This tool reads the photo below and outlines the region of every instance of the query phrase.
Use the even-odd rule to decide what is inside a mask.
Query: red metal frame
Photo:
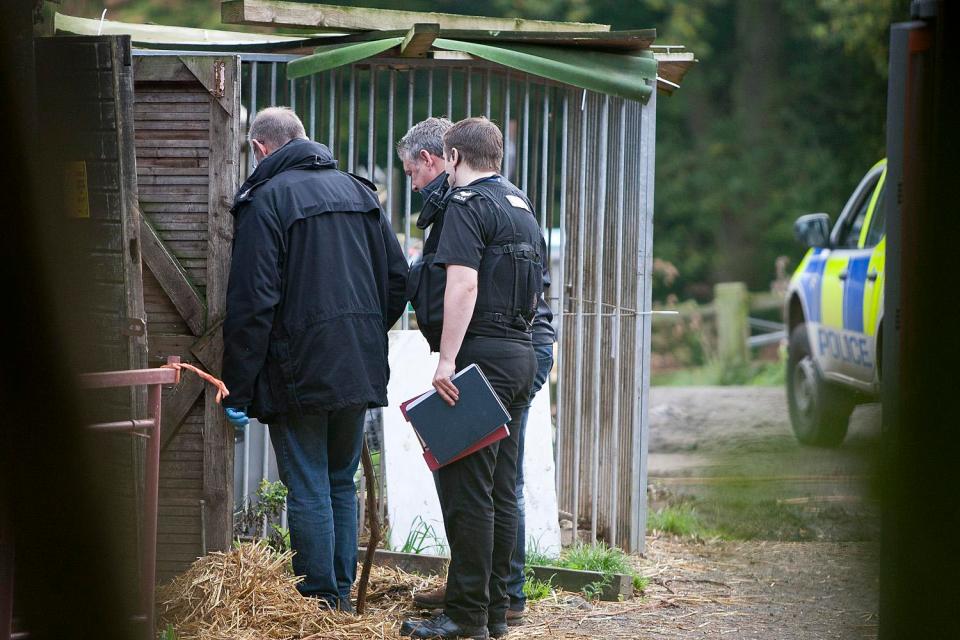
[[[88,427],[94,430],[108,432],[127,432],[145,435],[148,439],[146,454],[143,534],[140,577],[141,601],[145,623],[145,638],[154,638],[155,611],[154,597],[156,576],[156,555],[158,520],[159,478],[161,440],[161,406],[162,386],[179,383],[179,370],[172,368],[159,368],[84,374],[79,377],[82,388],[99,389],[148,385],[148,418],[95,424]],[[8,640],[25,634],[12,634],[13,568],[13,542],[6,536],[9,532],[0,526],[0,591],[0,640]],[[169,356],[166,364],[178,364],[181,358],[174,356]]]

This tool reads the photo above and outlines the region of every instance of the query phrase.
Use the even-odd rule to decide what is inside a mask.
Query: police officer
[[[234,206],[235,230],[224,327],[223,376],[232,394],[223,401],[229,421],[242,427],[251,416],[268,423],[281,479],[288,489],[288,512],[295,574],[306,577],[297,586],[303,595],[323,599],[333,608],[352,610],[349,598],[356,571],[357,525],[354,478],[361,451],[365,409],[387,404],[386,388],[389,375],[387,331],[405,309],[406,259],[369,183],[339,170],[328,147],[307,139],[301,121],[290,108],[276,107],[259,112],[250,128],[250,142],[259,164],[238,193]]]
[[[528,197],[498,174],[504,152],[501,130],[485,118],[468,118],[453,125],[444,136],[445,169],[451,186],[443,216],[443,228],[434,262],[445,267],[446,275],[439,363],[432,383],[441,397],[452,405],[458,401],[458,391],[451,378],[455,371],[475,362],[484,372],[511,417],[509,437],[438,470],[438,490],[451,554],[444,613],[429,620],[407,620],[401,628],[401,634],[421,638],[483,638],[504,636],[509,602],[506,587],[517,531],[516,488],[520,424],[537,366],[531,339],[531,329],[542,290],[541,234]]]
[[[397,144],[397,152],[414,191],[423,194],[424,203],[416,224],[420,229],[429,230],[421,258],[412,265],[408,282],[408,294],[417,316],[418,328],[428,341],[432,351],[439,351],[442,325],[443,294],[446,280],[444,267],[433,262],[441,237],[448,184],[443,161],[443,136],[452,125],[448,119],[431,117],[413,126]],[[528,407],[524,412],[518,437],[517,486],[518,517],[517,540],[511,559],[511,570],[506,584],[510,602],[506,618],[509,625],[522,624],[526,598],[524,594],[526,536],[525,531],[523,459]],[[530,401],[545,383],[553,366],[553,345],[555,341],[555,331],[552,325],[552,311],[544,299],[551,280],[548,261],[543,261],[544,296],[539,300],[532,333],[532,340],[537,360],[537,372],[530,393]],[[446,588],[416,592],[414,596],[415,605],[432,610],[444,606]],[[542,255],[546,256],[546,243],[541,242]]]
[[[443,150],[443,136],[453,123],[447,119],[431,117],[413,126],[397,144],[397,151],[406,175],[410,177],[413,190],[422,194],[424,203],[416,223],[417,227],[428,232],[420,258],[412,264],[407,287],[407,293],[416,314],[418,328],[427,340],[432,351],[439,351],[442,325],[443,298],[446,276],[444,267],[433,263],[441,235],[445,200],[449,187],[444,169]]]

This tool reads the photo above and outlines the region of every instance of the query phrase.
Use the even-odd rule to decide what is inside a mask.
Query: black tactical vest
[[[407,297],[415,311],[418,328],[427,340],[432,351],[439,351],[443,314],[443,298],[446,281],[446,271],[442,265],[434,265],[433,261],[438,248],[443,224],[443,211],[446,206],[445,191],[441,194],[434,193],[426,202],[421,213],[421,218],[430,216],[429,234],[424,243],[421,257],[411,265],[407,283]]]
[[[505,180],[485,181],[450,191],[444,200],[443,207],[452,198],[481,198],[484,204],[503,224],[498,225],[498,237],[484,249],[478,276],[478,297],[468,333],[499,335],[498,328],[508,327],[529,334],[543,289],[542,272],[543,257],[539,249],[539,230],[529,234],[531,220],[536,225],[532,207],[523,192]],[[442,211],[434,223],[424,248],[422,259],[412,267],[408,293],[417,315],[418,326],[434,351],[439,351],[443,317],[443,297],[446,281],[445,267],[432,264],[439,244],[443,220]],[[512,204],[510,200],[523,205],[527,208]]]

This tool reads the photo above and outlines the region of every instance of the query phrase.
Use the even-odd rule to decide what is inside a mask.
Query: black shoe
[[[508,624],[505,620],[501,622],[489,622],[487,626],[490,638],[501,638],[507,635],[509,629]]]
[[[412,619],[404,621],[401,626],[400,635],[416,638],[463,638],[471,640],[488,640],[491,636],[486,626],[472,626],[460,625],[444,614],[427,620],[419,619]]]

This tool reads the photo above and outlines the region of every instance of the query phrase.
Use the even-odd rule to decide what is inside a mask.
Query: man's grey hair
[[[294,111],[288,107],[266,107],[257,113],[250,127],[249,138],[276,149],[281,147],[292,139],[307,137],[303,124]]]
[[[431,117],[414,125],[401,139],[397,145],[397,153],[401,160],[417,160],[421,150],[425,150],[432,155],[443,158],[443,137],[453,124],[450,120],[443,118]]]

